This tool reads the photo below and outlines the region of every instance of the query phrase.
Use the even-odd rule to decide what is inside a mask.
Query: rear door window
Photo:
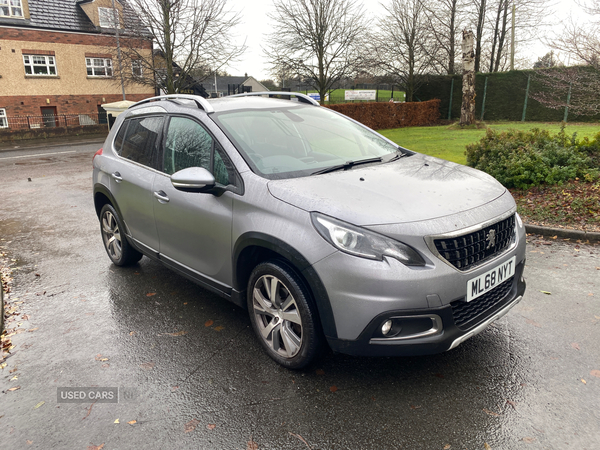
[[[159,169],[159,158],[160,138],[164,120],[163,116],[154,116],[148,117],[130,119],[125,123],[119,132],[115,141],[117,153],[122,157],[146,166]],[[121,131],[126,128],[126,129],[121,138]]]

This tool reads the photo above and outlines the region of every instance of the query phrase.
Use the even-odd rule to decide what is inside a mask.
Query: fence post
[[[450,98],[449,103],[448,120],[451,120],[452,103],[453,95],[454,82],[454,78],[452,75],[451,81]]]
[[[483,121],[484,120],[484,116],[486,99],[488,82],[488,77],[485,78],[484,91],[482,104],[481,119],[479,120]]]
[[[571,96],[572,87],[572,83],[570,83],[569,88],[567,99],[567,101],[564,114],[563,122],[567,123],[569,108]]]
[[[528,77],[526,91],[524,106],[522,116],[521,122],[525,122],[526,113],[528,100],[528,96],[529,92],[531,75],[529,73]]]
[[[68,128],[68,121],[66,115],[63,115],[63,116],[65,123],[65,128]]]

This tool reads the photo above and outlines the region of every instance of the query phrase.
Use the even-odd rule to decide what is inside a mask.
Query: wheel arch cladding
[[[100,218],[100,214],[102,209],[105,204],[111,204],[116,210],[120,217],[122,217],[120,210],[113,196],[110,192],[105,186],[101,185],[94,186],[94,204],[96,212],[98,218]]]
[[[324,334],[328,337],[338,337],[333,313],[327,292],[320,278],[314,269],[299,251],[280,239],[263,233],[249,232],[240,236],[233,247],[233,288],[241,292],[245,291],[252,270],[259,264],[270,259],[276,259],[283,260],[293,268],[306,284],[317,308]]]

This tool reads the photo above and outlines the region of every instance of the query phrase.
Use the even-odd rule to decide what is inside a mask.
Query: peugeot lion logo
[[[496,232],[493,228],[488,234],[486,238],[486,240],[488,243],[486,250],[490,248],[495,246],[496,234]]]

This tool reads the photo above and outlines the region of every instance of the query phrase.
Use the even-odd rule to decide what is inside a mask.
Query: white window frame
[[[23,12],[23,8],[21,0],[0,0],[0,17],[16,17],[20,18],[24,17]]]
[[[113,8],[98,7],[98,14],[99,26],[102,28],[117,28],[116,23],[119,23],[119,29],[120,27],[120,15],[118,10],[115,11],[117,16],[115,21]]]
[[[112,78],[113,74],[112,59],[110,58],[104,58],[86,57],[86,68],[88,77],[107,78]],[[105,73],[96,73],[96,71],[101,72]]]
[[[5,108],[0,108],[0,128],[7,128],[9,127],[8,124],[7,116]]]
[[[142,60],[137,59],[133,59],[135,60],[132,60],[132,72],[133,76],[139,78],[143,77],[143,65]]]
[[[50,55],[23,54],[23,60],[25,68],[25,72],[26,76],[58,76],[57,72],[56,61],[56,56]],[[45,68],[45,73],[36,73],[36,68]],[[29,69],[29,73],[28,74],[27,69]]]

